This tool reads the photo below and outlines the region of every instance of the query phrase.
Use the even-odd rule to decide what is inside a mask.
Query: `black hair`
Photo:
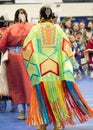
[[[43,19],[47,20],[52,18],[52,9],[49,7],[45,7],[45,6],[41,8],[40,11],[40,18],[45,18]]]
[[[0,28],[8,26],[6,24],[6,22],[4,16],[1,16],[0,19]]]
[[[91,31],[91,28],[90,27],[86,27],[86,31]]]
[[[27,13],[23,8],[18,9],[15,13],[14,19],[14,23],[18,22],[18,16],[21,10],[22,12],[23,10],[23,14],[24,13],[26,18],[26,22],[28,22]]]
[[[76,34],[77,36],[78,34],[82,35],[82,32],[81,31],[77,31]]]

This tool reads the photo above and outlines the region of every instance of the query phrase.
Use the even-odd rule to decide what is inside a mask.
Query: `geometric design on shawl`
[[[71,43],[64,38],[63,37],[62,49],[67,55],[69,57],[73,57],[72,50]]]
[[[29,61],[34,51],[32,43],[32,41],[30,41],[23,49],[22,53],[25,60]]]
[[[59,64],[55,61],[49,58],[47,59],[43,62],[40,64],[40,71],[42,76],[46,75],[46,74],[51,72],[52,73],[58,76],[59,76]]]
[[[54,47],[41,47],[41,43],[39,39],[37,39],[38,51],[39,53],[46,56],[47,57],[49,57],[55,54],[58,50],[58,42],[56,42],[56,46]]]
[[[33,78],[33,76],[40,77],[40,73],[37,65],[33,63],[29,62],[27,66],[27,71],[31,80]]]
[[[42,23],[39,28],[40,28],[40,34],[43,48],[45,46],[55,46],[56,44],[56,38],[57,34],[56,36],[57,32],[56,27],[54,26],[55,25],[49,22],[45,23]]]
[[[73,78],[73,68],[72,64],[70,60],[65,60],[63,63],[63,67],[64,69],[63,70],[64,78],[70,80],[74,79]]]

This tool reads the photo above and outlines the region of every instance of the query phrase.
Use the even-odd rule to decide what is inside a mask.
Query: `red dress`
[[[0,49],[3,53],[8,49],[9,54],[8,54],[7,71],[8,82],[9,88],[9,92],[14,104],[29,103],[31,88],[31,84],[27,71],[26,71],[23,59],[22,52],[22,48],[23,42],[29,31],[32,28],[33,24],[29,23],[17,23],[15,24],[14,24],[7,28],[2,38],[2,40],[0,40]]]
[[[93,70],[93,39],[90,39],[87,44],[86,49],[88,51],[88,55],[89,63],[90,66]]]

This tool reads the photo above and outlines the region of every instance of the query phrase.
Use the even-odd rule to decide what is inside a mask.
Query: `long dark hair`
[[[14,21],[14,23],[18,22],[18,16],[21,10],[23,13],[24,13],[26,18],[26,22],[28,22],[27,13],[24,9],[21,8],[19,9],[15,12]]]
[[[45,6],[41,8],[40,11],[40,19],[43,18],[46,20],[48,20],[52,18],[52,9],[49,7],[45,7]]]

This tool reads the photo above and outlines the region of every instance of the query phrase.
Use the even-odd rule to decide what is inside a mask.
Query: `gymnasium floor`
[[[7,107],[7,112],[5,113],[0,113],[0,130],[35,130],[35,128],[31,126],[30,127],[26,125],[26,121],[23,120],[23,121],[17,119],[17,117],[19,113],[15,112],[17,113],[13,113],[9,112],[10,108],[11,108],[10,101],[6,104],[8,104]],[[88,75],[87,77],[83,77],[83,79],[82,80],[78,80],[78,78],[76,81],[84,97],[91,106],[92,108],[93,106],[93,79],[90,79]],[[93,130],[93,118],[91,119],[89,119],[86,123],[80,124],[75,125],[77,126],[68,126],[63,130]],[[47,130],[53,130],[53,125],[51,125],[47,127]]]

